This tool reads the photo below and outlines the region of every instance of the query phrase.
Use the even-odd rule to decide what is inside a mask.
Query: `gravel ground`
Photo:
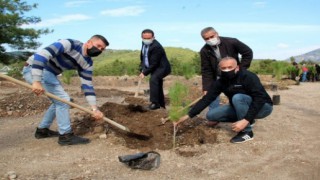
[[[21,117],[6,116],[0,118],[0,179],[8,179],[9,175],[13,179],[74,179],[78,180],[85,179],[215,179],[293,179],[299,180],[304,179],[320,179],[320,150],[319,130],[320,126],[319,119],[319,101],[320,83],[302,83],[298,86],[290,86],[288,90],[277,91],[281,97],[280,105],[274,106],[274,111],[270,116],[257,122],[254,127],[255,139],[243,144],[233,144],[229,143],[230,138],[236,134],[230,130],[230,124],[219,124],[216,130],[217,134],[217,143],[192,146],[184,146],[169,150],[153,149],[161,154],[160,167],[152,171],[140,170],[134,170],[119,162],[118,156],[138,153],[142,150],[127,148],[120,139],[109,133],[106,138],[100,138],[96,136],[87,136],[93,141],[89,144],[63,147],[57,144],[57,138],[39,140],[34,138],[34,133],[43,113]],[[0,99],[11,93],[19,93],[9,88],[1,88]],[[192,154],[192,156],[184,156],[183,153]],[[56,129],[56,125],[51,128]]]

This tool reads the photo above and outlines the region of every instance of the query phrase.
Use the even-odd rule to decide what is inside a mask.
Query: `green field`
[[[107,76],[119,76],[126,75],[133,76],[139,74],[140,54],[140,50],[116,50],[108,49],[99,56],[93,59],[94,61],[94,75]],[[186,77],[187,79],[192,77],[195,75],[200,75],[200,57],[198,52],[189,49],[173,47],[165,47],[166,54],[172,67],[172,75],[177,75]],[[265,60],[253,60],[249,69],[251,71],[257,74],[270,74],[276,76],[278,79],[283,77],[283,75],[291,76],[293,74],[299,75],[302,72],[295,70],[289,61],[280,61],[269,59]],[[20,71],[22,68],[23,64],[26,59],[21,58],[10,61],[12,62],[9,66],[15,71],[8,73],[16,77],[21,76]],[[302,63],[306,63],[309,69],[313,71],[312,62],[300,62]],[[67,77],[72,76],[77,73],[72,72],[70,73],[64,73]],[[0,64],[0,67],[4,66]]]

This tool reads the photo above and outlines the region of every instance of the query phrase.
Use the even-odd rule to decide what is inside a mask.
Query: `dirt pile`
[[[136,108],[139,107],[143,107],[146,103],[143,99],[135,98],[135,103],[133,98],[130,98],[130,104],[124,104],[124,105],[108,102],[99,108],[104,114],[107,117],[118,123],[128,127],[131,131],[135,133],[149,136],[150,138],[146,140],[134,137],[110,125],[110,126],[105,123],[93,122],[90,116],[82,116],[81,118],[77,118],[74,124],[74,129],[78,134],[97,133],[107,133],[107,135],[119,138],[119,142],[123,142],[128,148],[137,149],[153,150],[156,149],[171,149],[173,146],[173,124],[169,121],[163,125],[160,119],[167,116],[167,111],[164,109],[155,110],[153,111],[145,110],[145,108]],[[176,146],[191,146],[209,143],[215,143],[217,140],[217,136],[215,130],[206,126],[205,124],[205,120],[200,118],[195,118],[191,121],[188,121],[179,126],[176,139]]]
[[[17,117],[22,117],[36,114],[43,113],[43,111],[47,109],[50,103],[49,99],[41,96],[37,97],[34,93],[30,92],[22,92],[20,93],[12,94],[5,97],[0,100],[0,117],[10,116]]]

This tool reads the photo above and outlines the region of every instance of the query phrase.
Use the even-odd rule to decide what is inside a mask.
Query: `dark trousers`
[[[162,107],[165,108],[165,101],[163,87],[163,78],[167,75],[162,75],[164,74],[160,72],[156,72],[152,74],[151,73],[151,77],[149,81],[150,89],[150,102],[157,104],[158,104]]]

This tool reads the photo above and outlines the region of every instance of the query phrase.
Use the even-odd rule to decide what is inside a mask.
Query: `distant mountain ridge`
[[[308,60],[315,62],[320,63],[320,48],[315,50],[314,50],[304,54],[296,56],[293,56],[296,62],[298,62],[298,63],[304,60],[305,61],[310,61]],[[288,60],[290,59],[289,57]]]

